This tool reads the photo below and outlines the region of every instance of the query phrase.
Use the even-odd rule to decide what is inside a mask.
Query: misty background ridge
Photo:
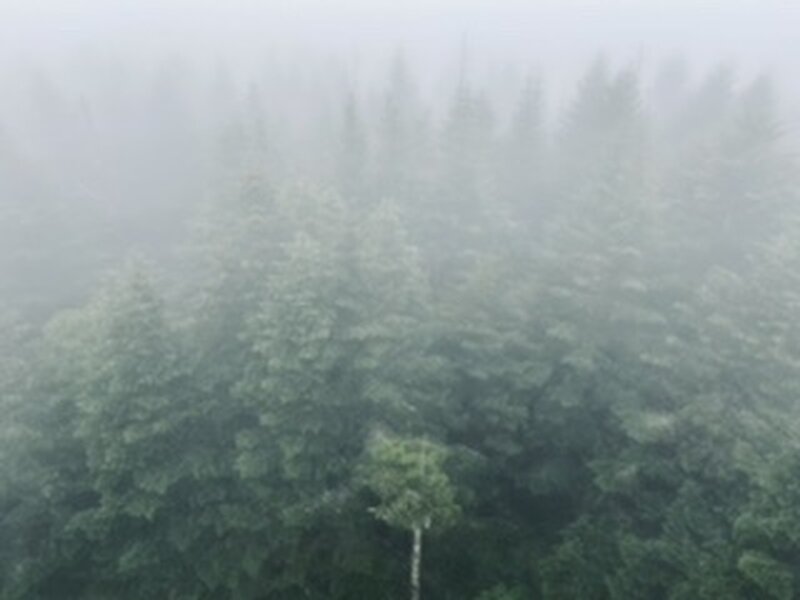
[[[550,72],[539,60],[500,61],[481,56],[465,38],[441,63],[414,64],[405,48],[388,49],[384,60],[361,61],[358,56],[288,48],[265,51],[258,67],[219,57],[210,63],[182,52],[155,56],[143,63],[122,55],[80,52],[59,68],[47,60],[26,62],[6,71],[0,128],[7,175],[3,180],[13,217],[23,202],[34,210],[19,222],[7,218],[4,285],[45,287],[63,271],[58,260],[92,260],[96,265],[75,265],[82,274],[63,284],[75,301],[85,296],[94,277],[130,251],[144,252],[177,265],[191,237],[187,229],[200,210],[245,172],[265,177],[275,185],[303,178],[332,184],[341,174],[340,154],[351,126],[361,145],[358,168],[376,198],[393,195],[380,187],[381,120],[385,119],[391,86],[406,86],[408,118],[413,119],[421,150],[431,162],[443,159],[442,139],[459,94],[464,91],[478,95],[489,153],[500,162],[527,88],[535,87],[537,131],[543,149],[557,142],[586,72],[552,92]],[[647,148],[698,101],[705,87],[721,86],[714,101],[724,110],[725,96],[742,92],[763,74],[740,72],[731,61],[700,69],[679,56],[650,62],[640,53],[615,63],[603,52],[591,58],[635,77],[636,110],[650,119]],[[780,112],[781,142],[788,150],[797,146],[797,131],[789,102],[776,95],[770,100]],[[46,240],[43,251],[23,251],[23,263],[19,261],[21,239]],[[55,250],[62,243],[91,247],[90,251]],[[500,169],[489,176],[498,181],[506,175]],[[69,241],[69,227],[80,240]]]

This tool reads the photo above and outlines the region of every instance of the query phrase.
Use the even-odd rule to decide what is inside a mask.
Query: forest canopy
[[[651,68],[599,58],[586,66],[571,95],[558,103],[548,91],[547,67],[480,78],[462,56],[444,93],[426,86],[400,51],[375,80],[357,80],[329,63],[270,63],[249,79],[224,65],[195,71],[173,59],[146,73],[99,60],[93,78],[72,86],[43,69],[27,77],[28,138],[0,115],[0,594],[12,599],[338,600],[407,598],[415,544],[420,543],[418,595],[435,600],[800,599],[800,192],[795,140],[778,100],[779,83],[723,65],[703,71],[676,59]]]

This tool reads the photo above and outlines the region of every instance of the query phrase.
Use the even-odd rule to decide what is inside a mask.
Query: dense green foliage
[[[375,110],[367,110],[351,88],[325,108],[335,118],[301,134],[309,154],[282,148],[280,124],[256,86],[238,97],[221,80],[220,95],[233,94],[237,109],[213,130],[215,160],[207,171],[215,198],[208,207],[190,203],[194,224],[178,269],[171,258],[160,270],[144,259],[129,260],[81,307],[74,290],[43,318],[49,297],[25,313],[34,286],[10,286],[0,328],[0,597],[14,599],[386,600],[407,597],[409,529],[433,524],[425,546],[421,597],[442,600],[578,599],[583,600],[800,599],[800,215],[798,174],[766,79],[737,87],[730,72],[719,69],[695,87],[673,85],[670,103],[647,103],[635,70],[615,72],[600,60],[589,69],[569,106],[551,120],[542,114],[546,86],[528,77],[506,119],[492,111],[491,96],[461,77],[439,120],[421,103],[408,68],[398,58]],[[191,148],[202,134],[177,117],[167,132],[176,148]],[[25,209],[20,183],[1,201],[0,228],[12,230],[11,214]],[[20,180],[33,175],[0,154],[0,166]],[[72,284],[95,280],[104,255]]]
[[[381,502],[372,509],[377,517],[392,526],[411,530],[415,528],[421,529],[440,528],[451,524],[458,512],[453,488],[443,467],[446,455],[442,448],[424,440],[410,439],[397,440],[379,437],[369,446],[365,469],[365,482],[375,493]]]

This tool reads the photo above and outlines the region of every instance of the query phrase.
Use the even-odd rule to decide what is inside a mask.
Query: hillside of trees
[[[7,91],[0,126],[0,595],[7,600],[392,600],[410,597],[428,600],[793,600],[800,596],[800,174],[774,82],[723,67],[697,71],[675,60],[652,71],[595,60],[561,103],[548,93],[547,74],[508,71],[481,79],[462,64],[443,93],[419,82],[412,63],[398,56],[375,81],[356,80],[334,64],[273,65],[248,80],[222,66],[202,72],[168,61],[150,75],[104,62],[72,86],[45,72],[34,72],[18,99]]]

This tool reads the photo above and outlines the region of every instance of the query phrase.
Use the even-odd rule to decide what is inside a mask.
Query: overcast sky
[[[221,44],[251,44],[270,40],[327,43],[334,45],[400,41],[410,45],[416,41],[452,43],[464,34],[478,44],[500,48],[526,45],[555,50],[572,47],[643,48],[661,52],[671,50],[702,51],[777,60],[800,49],[800,4],[791,0],[638,0],[381,0],[0,0],[0,31],[4,45],[17,51],[49,48],[58,51],[83,44],[116,44],[136,42],[143,45]]]
[[[361,65],[375,57],[384,58],[401,46],[418,67],[452,61],[464,41],[472,54],[484,60],[528,62],[534,66],[544,65],[549,82],[571,79],[600,50],[618,62],[637,60],[647,65],[669,56],[684,55],[701,68],[724,60],[746,73],[765,70],[779,76],[783,87],[797,93],[800,85],[793,83],[800,51],[800,2],[790,0],[259,0],[0,0],[0,64],[24,64],[30,61],[60,61],[73,56],[94,53],[140,57],[177,53],[197,59],[261,60],[267,53],[298,49],[320,53],[345,53]]]

